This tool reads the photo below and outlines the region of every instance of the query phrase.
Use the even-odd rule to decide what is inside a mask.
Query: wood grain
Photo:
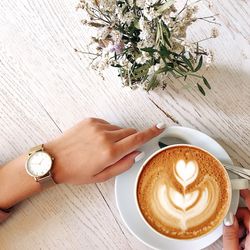
[[[215,1],[209,10],[207,0],[201,4],[201,15],[219,14],[218,20],[221,24],[220,35],[217,39],[204,42],[204,46],[213,49],[215,53],[215,62],[206,75],[213,87],[204,98],[195,88],[186,88],[183,83],[176,80],[170,83],[166,92],[156,91],[148,94],[140,90],[134,91],[121,87],[120,81],[115,70],[108,70],[103,81],[96,73],[88,68],[89,58],[74,52],[75,48],[85,50],[90,34],[80,23],[81,13],[75,11],[76,0],[35,1],[27,0],[17,1],[1,0],[0,5],[0,147],[0,163],[2,164],[34,145],[51,139],[61,133],[81,119],[90,116],[97,116],[123,126],[133,126],[140,129],[164,120],[169,126],[177,123],[181,125],[196,128],[215,138],[221,143],[236,162],[248,167],[250,163],[249,147],[250,143],[250,84],[249,15],[247,11],[250,7],[249,1]],[[102,184],[82,186],[59,186],[30,199],[18,206],[12,217],[0,227],[0,249],[148,249],[130,234],[122,222],[115,205],[114,189],[114,179]],[[204,37],[210,33],[211,27],[205,22],[191,30],[190,39],[195,41]],[[222,249],[221,239],[207,249]]]

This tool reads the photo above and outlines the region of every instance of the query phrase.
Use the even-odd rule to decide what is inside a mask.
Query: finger
[[[250,250],[250,235],[248,234],[245,239],[245,245],[243,242],[242,245],[244,248],[242,249],[246,250]]]
[[[124,128],[126,129],[121,129],[110,132],[110,138],[115,142],[119,141],[133,134],[137,133],[137,130],[133,128]]]
[[[109,124],[100,124],[97,126],[101,129],[108,131],[114,131],[122,129],[121,127],[115,125]]]
[[[121,140],[116,144],[117,150],[122,156],[126,155],[131,152],[132,152],[144,144],[148,141],[157,136],[163,132],[165,128],[165,124],[164,126],[161,124],[162,125],[160,129],[157,126],[157,125],[143,131],[139,132],[138,132],[127,137],[122,140]]]
[[[231,214],[230,219],[226,221],[227,220],[224,220],[223,237],[223,249],[230,250],[238,250],[239,248],[239,238],[238,240],[239,228],[238,222],[236,218],[236,216],[235,218],[231,212]],[[230,221],[231,219],[233,222],[232,224]]]
[[[248,208],[238,208],[238,210],[236,214],[237,219],[243,222],[244,224],[244,225],[249,232],[250,230],[250,210],[249,212]]]
[[[240,249],[242,249],[246,250],[246,238],[244,239],[240,242]]]
[[[246,205],[250,211],[250,190],[246,189],[243,190],[242,191],[241,189],[240,194],[245,201]]]
[[[84,120],[85,122],[94,123],[111,124],[105,120],[99,118],[95,118],[91,117],[89,118],[88,118]]]
[[[243,222],[239,221],[238,217],[237,220],[238,218],[239,228],[239,233],[238,237],[239,239],[247,237],[246,236],[246,227],[245,227]]]
[[[107,180],[113,177],[122,173],[127,170],[134,164],[136,156],[139,160],[141,154],[143,154],[142,152],[136,151],[127,155],[120,160],[114,164],[108,167],[96,175],[94,177],[94,181],[97,182],[102,182]]]

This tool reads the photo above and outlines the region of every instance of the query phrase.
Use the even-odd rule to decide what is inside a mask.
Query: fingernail
[[[136,156],[134,160],[136,162],[140,161],[141,160],[145,157],[145,154],[146,153],[142,152]]]
[[[224,224],[225,226],[229,226],[233,225],[234,221],[234,217],[232,212],[228,212],[228,213],[225,218],[224,220]]]
[[[166,124],[163,122],[161,122],[156,125],[156,126],[158,129],[162,129],[166,128]]]

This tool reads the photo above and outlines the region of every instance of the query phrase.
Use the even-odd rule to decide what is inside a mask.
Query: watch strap
[[[31,155],[36,152],[41,151],[45,150],[44,149],[44,145],[43,144],[39,144],[41,145],[38,145],[30,149],[29,154],[30,155]]]
[[[50,172],[45,176],[40,178],[37,178],[36,181],[40,183],[43,189],[46,189],[55,185],[56,184],[53,179]]]

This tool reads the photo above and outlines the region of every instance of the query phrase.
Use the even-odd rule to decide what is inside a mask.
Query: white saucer
[[[117,206],[123,221],[133,235],[148,246],[154,249],[188,250],[190,249],[194,250],[204,248],[216,241],[222,234],[222,225],[221,225],[209,234],[201,238],[190,240],[177,240],[169,239],[154,232],[141,218],[136,207],[134,195],[135,179],[143,161],[134,164],[134,166],[126,172],[116,177],[115,186],[115,193]],[[193,129],[182,127],[170,127],[158,137],[150,141],[141,148],[146,154],[145,160],[154,152],[159,148],[158,142],[160,138],[165,138],[164,141],[168,145],[183,143],[191,144],[202,148],[208,151],[217,157],[221,161],[232,165],[233,163],[226,151],[213,139],[207,135],[199,131]],[[235,213],[237,209],[239,200],[239,191],[234,190],[230,209]],[[236,175],[229,173],[231,179],[238,177]]]

